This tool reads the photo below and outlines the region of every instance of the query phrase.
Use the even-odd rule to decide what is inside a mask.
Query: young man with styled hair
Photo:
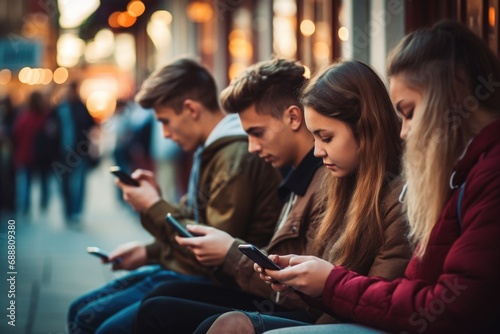
[[[285,253],[310,254],[316,226],[315,222],[323,210],[319,187],[325,171],[319,169],[323,162],[313,155],[313,137],[305,125],[303,108],[299,100],[300,90],[307,80],[304,76],[304,67],[297,62],[281,59],[274,59],[253,65],[231,82],[221,94],[222,105],[228,112],[239,115],[249,139],[249,151],[256,153],[264,160],[277,168],[292,167],[290,172],[280,187],[280,196],[284,203],[273,238],[265,248],[267,252],[280,254]],[[194,282],[176,282],[166,283],[156,289],[141,305],[134,329],[136,333],[159,333],[168,331],[178,333],[191,332],[207,317],[236,308],[252,311],[278,312],[305,308],[300,301],[287,300],[273,294],[270,286],[262,282],[253,268],[253,262],[238,250],[238,245],[252,241],[238,238],[216,228],[189,224],[188,229],[193,233],[204,235],[198,238],[176,238],[179,244],[191,248],[201,263],[212,266],[220,266],[225,273],[235,278],[241,290]],[[310,317],[305,311],[298,318],[305,320]]]
[[[215,82],[209,72],[195,61],[182,57],[152,74],[144,83],[135,100],[144,108],[153,108],[158,121],[162,123],[164,136],[176,142],[183,150],[194,153],[188,192],[179,205],[163,201],[152,171],[138,170],[131,175],[141,184],[137,188],[117,181],[127,202],[141,214],[141,223],[156,239],[149,245],[130,243],[119,246],[110,256],[111,263],[120,257],[120,262],[114,262],[113,269],[135,270],[128,275],[77,299],[71,305],[68,318],[70,332],[85,333],[89,332],[112,333],[129,332],[141,299],[157,285],[167,281],[186,281],[209,282],[220,280],[227,281],[228,275],[223,275],[217,267],[200,263],[189,249],[176,243],[174,229],[165,223],[165,217],[168,212],[183,222],[220,229],[229,235],[244,238],[261,246],[267,244],[274,229],[280,206],[277,191],[280,177],[276,170],[263,162],[254,154],[248,153],[248,141],[242,128],[238,115],[226,115],[219,107]],[[158,264],[143,268],[147,264]]]

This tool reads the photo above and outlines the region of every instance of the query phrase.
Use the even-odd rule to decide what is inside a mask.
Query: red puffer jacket
[[[388,281],[381,278],[365,277],[336,266],[327,280],[322,302],[335,316],[391,332],[432,333],[500,333],[500,227],[500,121],[495,121],[482,130],[470,144],[465,155],[457,164],[452,182],[456,186],[466,181],[461,210],[462,225],[460,230],[457,211],[459,188],[453,193],[431,235],[427,250],[422,260],[414,258],[409,263],[404,278]]]

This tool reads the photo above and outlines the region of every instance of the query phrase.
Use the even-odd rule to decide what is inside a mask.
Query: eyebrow
[[[314,136],[315,135],[318,135],[322,132],[327,130],[324,129],[318,129],[312,132]]]
[[[261,129],[261,127],[251,127],[243,130],[248,133],[252,133]]]

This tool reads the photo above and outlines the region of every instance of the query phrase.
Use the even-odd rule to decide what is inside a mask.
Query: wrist
[[[146,213],[149,210],[160,201],[161,201],[161,197],[160,196],[156,196],[154,197],[153,197],[149,200],[148,200],[146,204],[141,211],[142,213]]]

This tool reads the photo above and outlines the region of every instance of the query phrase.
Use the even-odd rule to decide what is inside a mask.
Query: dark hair
[[[181,58],[170,63],[156,71],[145,80],[135,98],[136,102],[145,108],[152,108],[159,105],[164,105],[172,107],[176,112],[180,112],[184,100],[188,99],[192,99],[199,102],[210,111],[215,111],[219,109],[216,84],[212,76],[207,69],[194,60],[187,58]]]
[[[252,65],[237,77],[231,81],[230,85],[222,91],[221,96],[222,107],[229,113],[238,113],[255,104],[256,112],[260,114],[269,114],[276,118],[280,118],[287,107],[291,105],[295,105],[302,108],[300,101],[300,92],[303,86],[308,81],[304,76],[305,68],[297,62],[283,59],[273,59]]]

